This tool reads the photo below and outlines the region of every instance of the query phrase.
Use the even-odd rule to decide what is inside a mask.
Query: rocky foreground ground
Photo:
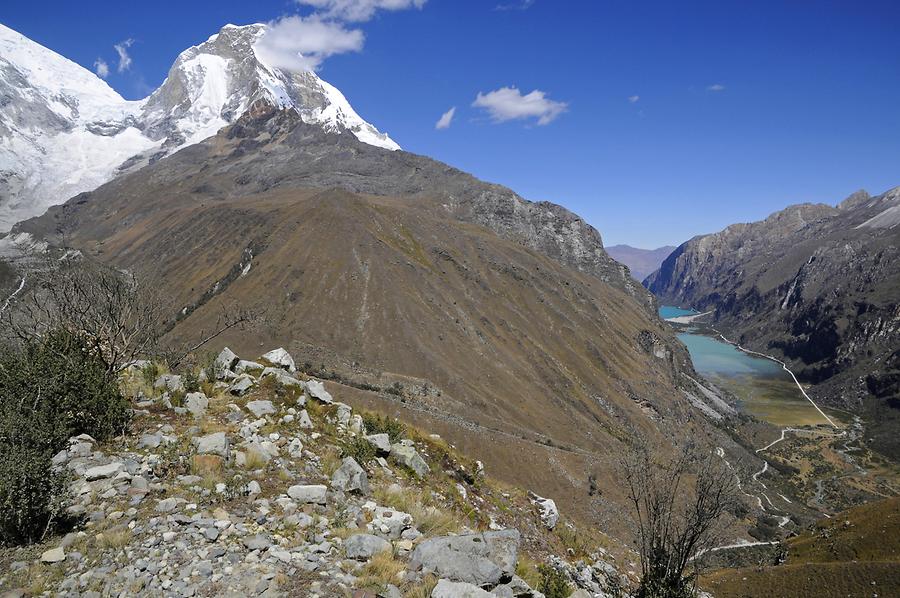
[[[576,598],[627,595],[634,573],[620,574],[600,535],[587,536],[560,517],[553,501],[498,484],[486,476],[480,463],[462,456],[441,439],[377,416],[359,414],[333,397],[320,382],[297,373],[292,358],[283,350],[270,351],[258,361],[241,360],[226,348],[212,365],[194,375],[161,374],[151,362],[136,363],[123,375],[123,387],[134,399],[135,416],[131,431],[103,446],[88,436],[75,437],[53,462],[71,473],[71,494],[63,508],[76,523],[70,533],[35,546],[0,552],[0,595],[123,596],[127,595],[204,596],[502,597],[543,597],[538,588],[570,586]]]

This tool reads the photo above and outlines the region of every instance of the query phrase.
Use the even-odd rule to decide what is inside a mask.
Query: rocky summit
[[[321,401],[309,388],[321,388],[321,382],[300,374],[281,379],[263,375],[263,367],[244,370],[254,383],[251,390],[238,397],[231,392],[236,356],[226,348],[212,366],[199,373],[201,393],[209,400],[201,415],[186,409],[186,391],[152,383],[153,363],[132,366],[122,375],[122,385],[134,403],[133,431],[103,444],[86,435],[76,436],[53,459],[54,467],[68,478],[69,494],[63,510],[76,522],[71,532],[38,545],[0,551],[0,588],[6,596],[34,595],[75,596],[139,595],[158,596],[354,596],[358,597],[461,596],[539,597],[549,575],[594,597],[621,596],[633,586],[632,553],[606,538],[613,551],[600,548],[585,552],[574,524],[563,517],[554,533],[546,524],[546,506],[535,507],[525,490],[498,484],[484,468],[435,435],[397,424],[389,428],[395,444],[389,448],[379,437],[386,420],[350,408],[338,393],[332,401]],[[282,363],[291,356],[281,350]]]

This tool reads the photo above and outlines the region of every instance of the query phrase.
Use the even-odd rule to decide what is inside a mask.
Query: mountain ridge
[[[881,451],[894,455],[900,447],[892,431],[900,422],[895,405],[900,394],[900,294],[900,219],[900,187],[873,197],[858,191],[835,207],[828,204],[801,204],[788,207],[758,222],[732,225],[717,233],[696,237],[678,247],[644,283],[662,301],[712,312],[712,324],[745,346],[781,356],[805,383],[814,384],[811,394],[827,404],[864,413],[872,420]]]
[[[237,304],[265,308],[273,323],[261,330],[222,335],[218,340],[241,351],[261,344],[282,343],[300,362],[361,388],[403,386],[402,399],[390,394],[365,399],[414,421],[424,418],[435,430],[485,455],[489,465],[508,479],[526,482],[537,491],[555,495],[581,517],[612,517],[621,503],[609,457],[622,440],[636,434],[670,443],[687,429],[737,455],[735,462],[753,458],[720,431],[680,391],[694,375],[687,354],[655,312],[651,295],[627,275],[627,269],[605,255],[598,232],[559,205],[529,203],[508,189],[485,183],[439,162],[404,152],[387,152],[303,122],[296,113],[257,103],[250,112],[215,136],[50,209],[44,216],[18,224],[14,231],[74,248],[121,269],[151,268],[181,313],[168,338],[182,341],[213,326],[221,311]],[[521,471],[513,452],[553,461],[551,470]],[[603,498],[590,498],[588,481],[592,475],[608,484]],[[590,507],[594,499],[608,503],[608,510]]]

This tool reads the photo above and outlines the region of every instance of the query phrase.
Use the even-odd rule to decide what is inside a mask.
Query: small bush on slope
[[[402,439],[406,431],[406,427],[397,419],[374,413],[364,413],[363,420],[366,431],[366,433],[371,435],[383,433],[388,434],[391,443],[395,443]]]
[[[61,494],[64,486],[61,476],[50,469],[52,455],[66,447],[69,437],[84,433],[100,440],[109,438],[123,431],[130,418],[130,407],[102,359],[92,352],[82,337],[67,331],[53,331],[40,340],[29,341],[21,349],[6,349],[0,353],[0,544],[15,544],[38,540],[57,519]]]
[[[540,582],[537,589],[544,594],[548,598],[566,598],[572,593],[572,589],[567,580],[566,576],[562,572],[551,566],[542,564],[538,566],[538,570],[540,577]]]

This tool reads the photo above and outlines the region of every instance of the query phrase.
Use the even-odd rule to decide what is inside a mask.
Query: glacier
[[[91,190],[119,175],[210,137],[240,117],[255,101],[263,100],[281,108],[296,110],[304,122],[321,126],[331,134],[351,133],[362,142],[393,151],[401,146],[359,116],[342,93],[312,71],[290,72],[269,65],[256,47],[267,32],[266,24],[228,25],[199,45],[186,49],[177,58],[162,85],[143,100],[127,101],[94,73],[0,23],[0,233],[9,231],[16,222],[41,214],[50,206],[61,204],[74,195]]]

